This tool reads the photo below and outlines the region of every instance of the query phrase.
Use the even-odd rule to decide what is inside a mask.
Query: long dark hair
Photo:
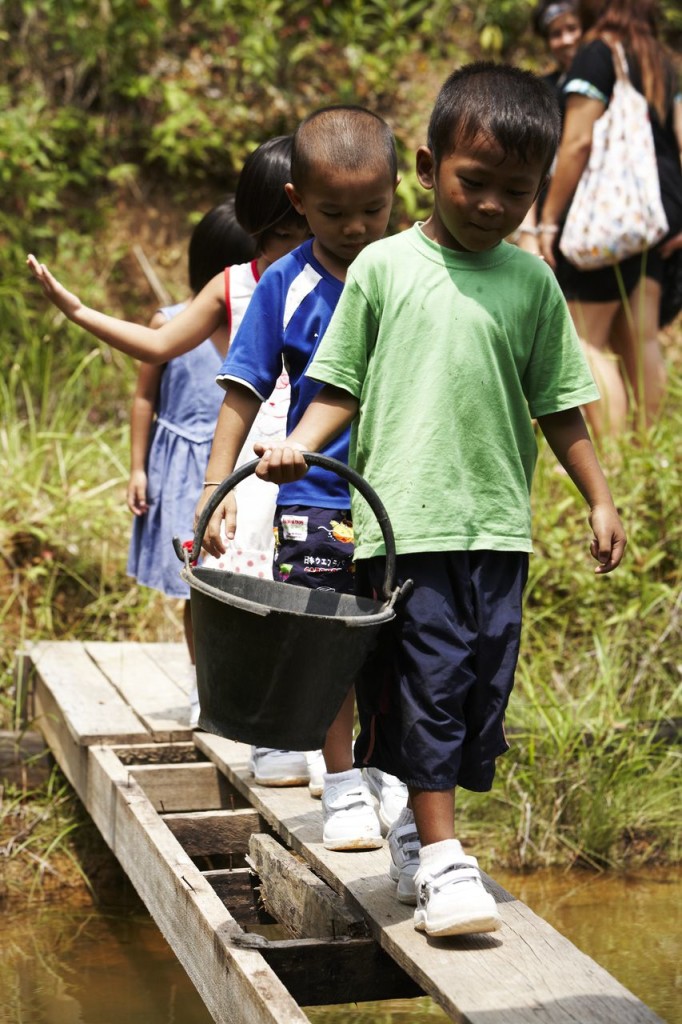
[[[188,253],[189,281],[192,293],[196,294],[217,274],[229,266],[249,262],[256,254],[256,244],[253,239],[239,224],[236,218],[234,197],[228,196],[224,201],[210,210],[195,227],[190,239]]]
[[[238,179],[235,194],[235,212],[240,225],[252,236],[260,253],[269,232],[276,226],[305,224],[305,218],[296,212],[283,188],[291,179],[292,135],[271,138],[262,144],[246,158]]]
[[[663,123],[666,118],[672,100],[671,79],[671,63],[663,46],[658,39],[660,12],[658,0],[583,0],[578,3],[578,14],[584,30],[583,44],[598,38],[608,42],[620,41],[628,52],[636,59],[640,70],[644,95]]]

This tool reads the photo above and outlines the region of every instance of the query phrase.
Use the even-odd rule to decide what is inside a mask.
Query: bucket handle
[[[303,457],[307,465],[316,465],[333,472],[345,479],[358,491],[367,502],[376,518],[382,533],[386,549],[386,564],[383,588],[383,597],[388,601],[396,600],[394,589],[396,558],[395,541],[393,531],[386,509],[376,493],[359,473],[339,460],[318,453],[304,452]],[[238,468],[219,484],[202,511],[197,524],[191,552],[186,551],[177,537],[173,538],[174,549],[179,559],[187,564],[197,561],[200,553],[202,540],[209,521],[214,512],[225,496],[243,480],[254,472],[261,460],[257,458]]]

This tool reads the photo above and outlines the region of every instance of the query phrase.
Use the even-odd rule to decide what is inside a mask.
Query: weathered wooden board
[[[159,643],[141,643],[140,647],[171,680],[178,685],[185,694],[189,694],[192,683],[190,672],[190,661],[186,643],[161,642]]]
[[[184,967],[217,1024],[304,1024],[308,1019],[258,952],[241,948],[234,943],[243,933],[215,892],[159,817],[143,791],[110,748],[92,747],[89,752],[88,788],[82,797],[91,816]]]
[[[369,933],[365,920],[358,911],[351,912],[338,894],[309,869],[306,863],[297,858],[270,835],[253,834],[249,844],[249,860],[261,880],[261,895],[266,907],[294,938],[332,938],[365,936]]]
[[[156,810],[162,813],[226,809],[233,809],[243,799],[240,794],[234,794],[234,789],[222,772],[211,762],[192,762],[194,763],[165,765],[151,764],[126,766],[130,775],[138,781]]]
[[[173,834],[190,856],[206,856],[236,854],[243,856],[249,851],[249,841],[253,833],[258,832],[261,826],[259,815],[254,810],[250,809],[206,811],[165,814],[162,818]]]
[[[133,765],[161,764],[165,765],[206,761],[206,756],[196,748],[193,742],[185,742],[134,744],[116,744],[115,748],[118,756],[122,763]]]
[[[388,849],[369,852],[335,853],[323,849],[321,811],[303,787],[276,790],[255,786],[247,769],[248,747],[205,733],[197,733],[194,741],[249,798],[261,815],[295,851],[302,853],[314,871],[347,900],[354,902],[367,918],[375,938],[399,965],[456,1020],[476,1024],[596,1024],[660,1024],[660,1018],[604,970],[518,900],[486,878],[486,883],[499,903],[504,926],[498,933],[431,941],[413,929],[412,908],[401,905],[395,898],[395,887],[388,877]]]
[[[41,643],[31,646],[30,653],[34,665],[33,694],[34,727],[40,730],[62,770],[73,787],[79,792],[85,788],[87,780],[87,745],[91,743],[117,743],[124,736],[133,740],[148,741],[149,735],[138,719],[77,643]]]
[[[202,875],[206,879],[233,916],[242,927],[264,924],[274,924],[275,920],[264,908],[260,895],[260,881],[250,868],[240,866],[239,868],[202,870]]]
[[[151,739],[148,730],[87,654],[82,644],[75,642],[42,642],[32,645],[29,651],[37,678],[50,693],[58,710],[75,742],[83,747],[95,743],[142,742]],[[37,714],[34,726],[42,730],[42,724]]]
[[[98,642],[89,642],[84,645],[87,652],[148,729],[155,741],[164,742],[186,739],[191,736],[189,721],[190,709],[186,694],[138,644],[123,642],[114,643]]]

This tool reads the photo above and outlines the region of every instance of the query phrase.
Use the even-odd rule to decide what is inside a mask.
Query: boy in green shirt
[[[396,533],[398,583],[412,578],[414,590],[398,607],[382,676],[376,662],[357,687],[362,729],[355,748],[356,763],[376,766],[401,778],[408,786],[411,802],[389,832],[392,874],[400,901],[416,903],[415,926],[433,936],[497,930],[501,922],[494,898],[484,889],[475,858],[465,854],[454,832],[454,792],[457,784],[479,792],[491,789],[497,756],[507,749],[502,726],[518,656],[522,595],[531,547],[529,494],[537,454],[532,417],[589,505],[597,574],[611,572],[623,558],[625,535],[579,409],[599,397],[552,271],[542,261],[504,241],[521,222],[546,179],[561,132],[556,101],[542,81],[517,68],[480,62],[455,71],[443,85],[431,116],[428,143],[416,153],[420,184],[434,193],[434,211],[425,223],[368,247],[351,266],[344,293],[307,374],[326,384],[289,438],[274,448],[255,447],[264,456],[258,474],[277,481],[295,479],[306,471],[301,451],[317,449],[352,421],[350,462],[381,495]],[[379,531],[365,503],[353,496],[357,567],[368,591],[380,591],[385,553]]]

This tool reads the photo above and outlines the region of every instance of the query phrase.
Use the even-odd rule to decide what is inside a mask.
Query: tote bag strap
[[[228,336],[231,334],[232,320],[231,300],[230,291],[230,266],[224,268],[224,284],[225,306],[227,324]]]
[[[611,48],[615,72],[617,80],[621,82],[630,82],[629,70],[624,48],[621,42],[612,43]]]

